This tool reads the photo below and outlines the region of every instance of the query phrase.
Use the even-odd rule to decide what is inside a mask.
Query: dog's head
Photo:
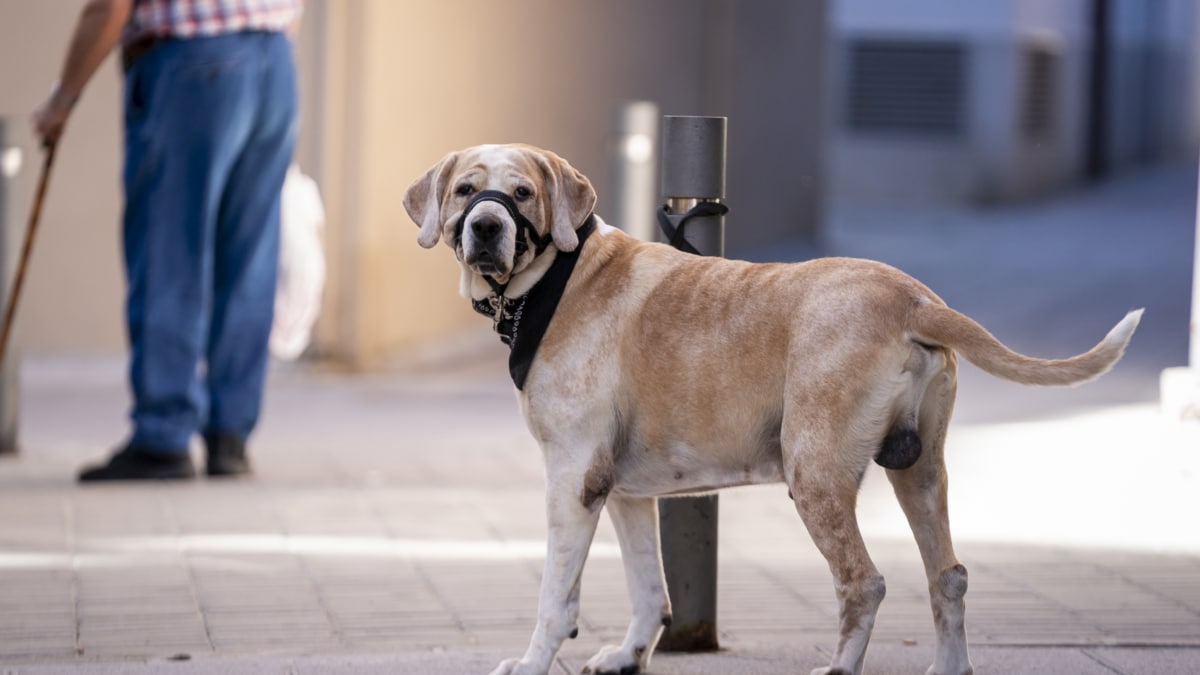
[[[593,209],[597,196],[589,180],[556,154],[527,145],[482,145],[450,153],[409,186],[402,201],[409,215],[419,225],[418,243],[429,249],[441,239],[453,248],[463,268],[477,275],[486,275],[501,284],[530,265],[539,253],[539,240],[562,251],[572,251],[579,245],[575,229],[583,223]]]

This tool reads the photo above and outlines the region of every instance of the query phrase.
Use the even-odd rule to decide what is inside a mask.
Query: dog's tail
[[[1017,353],[1008,348],[972,319],[937,302],[920,301],[910,316],[910,329],[916,340],[950,348],[983,370],[995,376],[1027,385],[1057,386],[1077,384],[1099,377],[1110,370],[1122,356],[1145,310],[1139,309],[1128,313],[1105,337],[1100,343],[1087,352],[1065,359],[1039,359]]]

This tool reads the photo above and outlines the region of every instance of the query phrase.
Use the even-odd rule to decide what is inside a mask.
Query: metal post
[[[644,241],[654,241],[656,229],[654,212],[657,195],[655,187],[656,153],[659,118],[658,105],[647,101],[632,101],[619,104],[614,110],[612,134],[609,147],[611,174],[611,201],[602,212],[605,217],[612,219],[611,224]]]
[[[717,608],[717,561],[718,499],[716,495],[699,497],[667,498],[659,500],[660,522],[664,568],[674,618],[659,644],[659,649],[667,651],[709,651],[718,649],[716,614]],[[669,217],[677,227],[682,216],[702,202],[718,202],[725,197],[726,117],[665,116],[662,129],[662,192],[671,213]],[[685,239],[702,255],[724,256],[724,216],[706,215],[693,218],[686,224]]]
[[[5,120],[0,117],[0,298],[7,298],[9,294],[14,248],[9,231],[10,223],[21,222],[15,215],[15,202],[11,187],[21,168],[22,154],[20,147],[10,147],[7,140]],[[7,351],[0,366],[0,455],[17,453],[18,381],[18,347],[15,343]]]
[[[1174,367],[1163,370],[1160,377],[1160,405],[1163,412],[1170,418],[1194,423],[1200,421],[1200,178],[1198,181],[1197,208],[1195,219],[1196,238],[1194,244],[1194,255],[1192,285],[1192,300],[1189,327],[1189,346],[1188,365],[1183,367]]]
[[[1195,391],[1200,392],[1200,177],[1198,177],[1197,210],[1194,223],[1195,228],[1192,298],[1189,328],[1190,332],[1189,354],[1188,365],[1194,375],[1196,387]],[[1192,403],[1200,407],[1200,397]]]

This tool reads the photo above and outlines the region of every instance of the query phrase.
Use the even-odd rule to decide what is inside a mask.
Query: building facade
[[[872,0],[839,0],[831,5],[830,177],[831,192],[840,197],[986,203],[1034,198],[1135,162],[1157,160],[1194,149],[1198,140],[1196,25],[1200,19],[1194,0],[996,0],[983,3],[949,0],[914,0],[897,4]]]

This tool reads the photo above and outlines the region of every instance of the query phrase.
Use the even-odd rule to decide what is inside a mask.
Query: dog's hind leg
[[[619,540],[629,594],[633,610],[633,617],[622,644],[606,646],[586,663],[583,673],[629,673],[646,672],[651,655],[663,628],[670,620],[670,607],[662,565],[658,520],[657,500],[653,498],[638,498],[610,496],[606,505]]]
[[[524,657],[504,661],[492,671],[492,675],[544,675],[548,672],[563,642],[577,634],[581,575],[607,492],[596,495],[594,500],[581,499],[580,487],[586,483],[581,471],[563,470],[548,462],[546,507],[548,523],[547,555],[540,590],[537,624]]]
[[[921,442],[925,450],[914,466],[901,470],[889,470],[888,475],[918,544],[927,576],[937,641],[935,661],[927,672],[932,675],[964,675],[974,672],[968,654],[964,622],[967,570],[958,562],[952,546],[948,517],[947,494],[947,475],[944,460],[944,443],[955,392],[954,376],[951,372],[933,382],[922,405],[920,423]]]
[[[813,670],[813,675],[861,675],[866,651],[871,635],[877,610],[885,595],[885,582],[870,558],[862,538],[855,514],[858,484],[873,454],[873,448],[843,449],[845,442],[839,443],[834,433],[819,433],[807,428],[797,438],[789,439],[785,428],[784,453],[795,452],[795,460],[786,472],[797,508],[816,545],[826,559],[834,578],[839,607],[839,639],[830,667]]]

